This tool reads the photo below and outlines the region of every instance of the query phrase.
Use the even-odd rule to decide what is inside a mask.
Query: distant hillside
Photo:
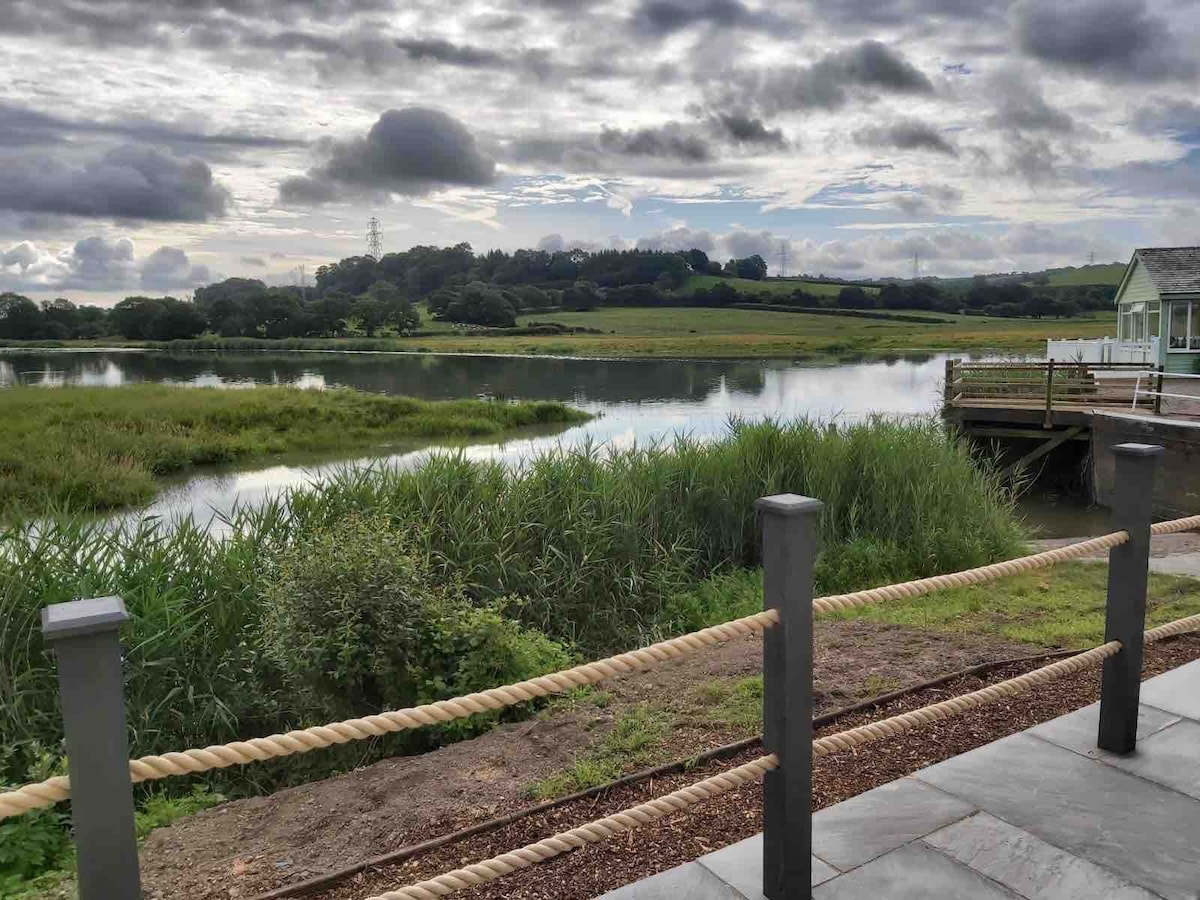
[[[1119,285],[1126,267],[1126,263],[1111,263],[1046,270],[1043,274],[1048,275],[1050,286],[1066,285]]]
[[[844,283],[806,280],[797,278],[771,278],[760,280],[704,275],[691,275],[684,284],[675,293],[681,296],[689,296],[702,289],[710,289],[721,282],[746,294],[789,295],[799,289],[818,296],[836,296],[850,282]],[[877,294],[880,288],[865,285],[861,285],[868,294]]]

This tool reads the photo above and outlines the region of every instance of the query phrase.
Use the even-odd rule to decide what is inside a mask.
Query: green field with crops
[[[676,291],[676,295],[689,296],[701,289],[710,289],[719,284],[724,284],[743,293],[759,295],[789,295],[798,289],[819,296],[836,296],[846,284],[807,280],[796,278],[771,278],[759,280],[720,276],[702,275],[690,275],[685,284]],[[870,295],[878,294],[880,288],[867,286],[863,289]]]

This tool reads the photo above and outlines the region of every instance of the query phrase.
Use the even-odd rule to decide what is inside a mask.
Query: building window
[[[1186,301],[1178,301],[1170,304],[1168,349],[1175,352],[1200,351],[1200,302]]]
[[[1121,303],[1118,320],[1118,342],[1146,343],[1158,334],[1159,312],[1157,305],[1152,309],[1144,302]]]

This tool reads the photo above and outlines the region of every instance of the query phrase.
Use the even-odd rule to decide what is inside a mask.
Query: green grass
[[[1113,263],[1084,266],[1072,268],[1052,269],[1046,272],[1051,286],[1084,285],[1118,285],[1123,277],[1127,265],[1123,263]]]
[[[87,512],[147,502],[159,490],[159,478],[199,465],[242,462],[288,451],[322,451],[385,446],[398,440],[492,436],[520,426],[582,422],[590,416],[557,403],[509,403],[472,400],[435,402],[343,390],[315,391],[266,387],[249,390],[194,389],[162,385],[133,385],[116,388],[82,387],[14,387],[0,390],[0,512],[37,514],[48,507]]]
[[[229,515],[222,538],[198,524],[127,519],[117,526],[82,516],[15,522],[0,535],[0,783],[36,781],[61,767],[61,730],[54,665],[40,634],[41,607],[75,598],[119,594],[133,615],[123,632],[130,751],[142,755],[229,741],[327,722],[327,709],[309,684],[295,682],[279,658],[278,597],[294,597],[301,582],[315,602],[325,595],[353,614],[353,664],[368,656],[385,668],[413,663],[392,657],[398,644],[389,637],[412,623],[389,615],[376,588],[394,583],[385,566],[365,566],[366,551],[345,542],[346,522],[362,521],[364,532],[401,549],[428,584],[463,584],[472,608],[500,609],[505,617],[571,646],[586,659],[639,645],[721,613],[722,591],[696,584],[711,575],[738,584],[738,571],[757,566],[756,497],[790,491],[824,499],[817,576],[821,590],[837,591],[968,567],[1016,554],[1022,531],[995,477],[981,470],[935,419],[902,423],[880,420],[838,426],[804,421],[733,425],[727,435],[710,443],[683,439],[656,448],[558,450],[513,468],[452,453],[436,455],[414,471],[360,470]],[[256,793],[350,769],[388,755],[428,748],[462,733],[427,729],[266,763],[209,773],[200,782],[232,796]],[[432,699],[454,694],[454,682],[434,671],[415,673]],[[603,759],[574,774],[576,784],[603,776]],[[737,603],[759,606],[751,572]],[[617,734],[633,754],[642,738],[632,725]],[[356,714],[377,711],[375,703],[355,701]],[[489,672],[478,666],[471,675],[490,685]],[[599,710],[608,700],[598,693],[590,701]],[[163,783],[168,791],[188,787],[177,781]]]
[[[992,584],[945,591],[910,601],[878,604],[835,615],[840,618],[854,618],[934,630],[992,634],[1009,640],[1049,647],[1084,648],[1103,642],[1105,615],[1107,567],[1099,563],[1068,563],[1044,572],[1027,573]],[[1151,627],[1200,612],[1200,580],[1151,573],[1149,582],[1147,623]]]
[[[525,792],[532,799],[540,801],[549,800],[609,782],[644,765],[650,760],[652,752],[670,736],[671,723],[668,715],[652,708],[649,704],[641,704],[616,720],[609,731],[596,745],[580,756],[567,768],[534,782]]]
[[[737,680],[717,679],[706,682],[694,690],[692,700],[698,706],[701,719],[709,724],[725,726],[750,735],[759,733],[762,727],[763,681],[760,675]]]
[[[837,296],[846,284],[841,283],[823,282],[789,278],[771,278],[760,280],[703,275],[690,275],[684,285],[673,292],[680,296],[690,296],[700,289],[710,289],[718,284],[725,284],[743,293],[775,296],[790,295],[798,289],[817,296]],[[864,291],[870,295],[879,294],[879,287],[864,286]]]

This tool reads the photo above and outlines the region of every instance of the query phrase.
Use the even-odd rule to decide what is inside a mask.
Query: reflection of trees
[[[127,382],[219,380],[223,382],[292,383],[316,374],[329,386],[346,386],[372,392],[409,395],[429,399],[445,399],[487,395],[511,398],[622,402],[646,400],[703,400],[724,381],[729,390],[757,395],[764,389],[764,364],[758,361],[592,360],[534,358],[367,354],[105,353],[58,353],[50,354],[23,354],[16,366],[0,357],[0,378],[35,384],[94,382],[118,372]]]

